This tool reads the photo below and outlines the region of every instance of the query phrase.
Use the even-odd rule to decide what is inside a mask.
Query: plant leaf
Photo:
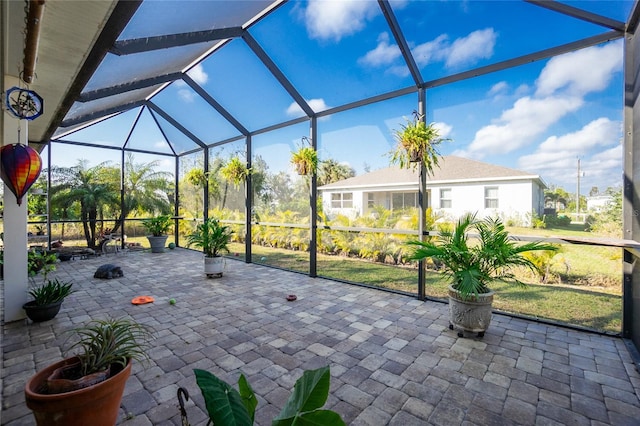
[[[240,395],[249,415],[253,424],[255,415],[255,410],[257,406],[258,402],[253,390],[247,380],[243,374],[241,374],[238,383],[238,387]]]
[[[322,407],[325,403],[328,397],[330,382],[330,370],[328,365],[315,370],[305,371],[301,377],[296,382],[292,393],[279,415],[275,418],[273,424],[291,424],[290,421],[301,413],[315,410]],[[286,423],[279,423],[282,419]]]
[[[214,425],[237,426],[251,426],[253,423],[247,410],[239,393],[229,385],[212,374],[204,370],[194,369],[196,377],[196,381],[204,397],[207,411]]]
[[[316,410],[309,412],[303,413],[295,418],[294,419],[292,425],[295,426],[323,426],[327,425],[336,426],[347,426],[338,413],[330,410]]]

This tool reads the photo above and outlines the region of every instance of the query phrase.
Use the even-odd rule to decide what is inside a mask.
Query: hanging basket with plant
[[[309,145],[302,145],[297,150],[292,152],[291,159],[291,163],[295,166],[296,170],[299,175],[312,175],[316,173],[318,164],[318,159],[317,152],[309,142],[308,138],[302,137],[303,143],[306,141]]]
[[[390,153],[392,164],[397,164],[402,168],[407,168],[411,167],[416,168],[423,163],[429,173],[433,172],[434,167],[439,166],[439,160],[442,156],[438,150],[438,146],[443,142],[449,140],[440,136],[440,131],[435,125],[435,123],[426,124],[423,120],[424,117],[414,112],[414,119],[410,120],[398,130],[394,131],[394,135],[397,142],[396,148]]]
[[[248,168],[244,162],[240,160],[239,156],[234,156],[229,159],[229,161],[220,169],[220,173],[223,178],[231,183],[237,188],[244,184],[248,177],[252,172],[251,168]]]

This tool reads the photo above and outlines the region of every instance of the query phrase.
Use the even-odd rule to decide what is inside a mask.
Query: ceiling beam
[[[566,53],[583,48],[618,39],[623,37],[625,34],[617,31],[609,31],[609,32],[559,46],[493,64],[437,79],[425,82],[423,86],[426,89],[443,85],[511,68]]]
[[[102,118],[102,117],[126,111],[135,108],[145,105],[145,99],[141,100],[108,108],[77,116],[77,117],[65,120],[60,124],[60,127],[68,127],[83,123],[89,121]]]
[[[149,87],[163,83],[177,80],[182,78],[182,72],[175,72],[136,81],[124,83],[119,85],[109,87],[86,92],[82,93],[78,99],[78,102],[87,102],[131,91]]]
[[[251,35],[249,32],[245,32],[243,39],[252,51],[253,51],[281,85],[301,108],[308,117],[316,115],[307,102],[300,94],[282,72],[268,55]]]
[[[619,21],[578,8],[556,1],[544,0],[524,0],[527,2],[557,12],[595,24],[610,28],[611,29],[624,32],[626,26],[624,22]]]
[[[129,1],[119,1],[116,5],[104,28],[101,32],[72,84],[67,92],[56,113],[52,118],[47,129],[44,133],[41,142],[48,142],[59,126],[66,127],[61,125],[65,117],[106,55],[109,47],[111,47],[137,10],[141,4],[143,0],[131,0]]]
[[[232,27],[230,28],[225,28],[199,31],[167,35],[148,37],[118,41],[113,46],[110,50],[110,53],[120,56],[157,50],[219,40],[241,37],[245,30],[241,27]]]

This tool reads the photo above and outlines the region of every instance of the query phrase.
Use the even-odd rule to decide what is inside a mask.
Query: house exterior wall
[[[468,212],[476,212],[478,217],[499,216],[506,220],[513,220],[522,225],[530,225],[532,211],[536,211],[541,216],[543,212],[544,202],[543,189],[537,183],[530,180],[503,181],[471,183],[455,183],[443,185],[428,185],[428,206],[432,207],[436,213],[441,214],[448,220],[455,220],[462,215]],[[394,193],[417,193],[417,187],[399,186],[390,190],[383,187],[376,188],[340,189],[322,191],[323,209],[330,219],[339,213],[352,218],[369,214],[372,209],[371,205],[380,206],[389,209],[393,207],[392,197]],[[351,192],[353,200],[352,207],[338,207],[333,194],[343,194]],[[484,207],[488,188],[493,188],[488,195],[496,195],[497,207]],[[448,195],[451,207],[443,207],[441,199],[442,189]]]

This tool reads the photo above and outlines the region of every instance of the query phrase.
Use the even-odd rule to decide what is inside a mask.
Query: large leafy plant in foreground
[[[279,415],[272,422],[272,426],[283,426],[327,425],[338,426],[346,424],[335,411],[321,409],[327,400],[330,386],[330,370],[327,366],[314,370],[305,371],[302,376],[296,382],[292,393]],[[256,396],[243,374],[239,377],[237,390],[211,373],[203,370],[195,369],[196,380],[204,397],[208,414],[214,425],[235,426],[252,425],[257,404]]]

